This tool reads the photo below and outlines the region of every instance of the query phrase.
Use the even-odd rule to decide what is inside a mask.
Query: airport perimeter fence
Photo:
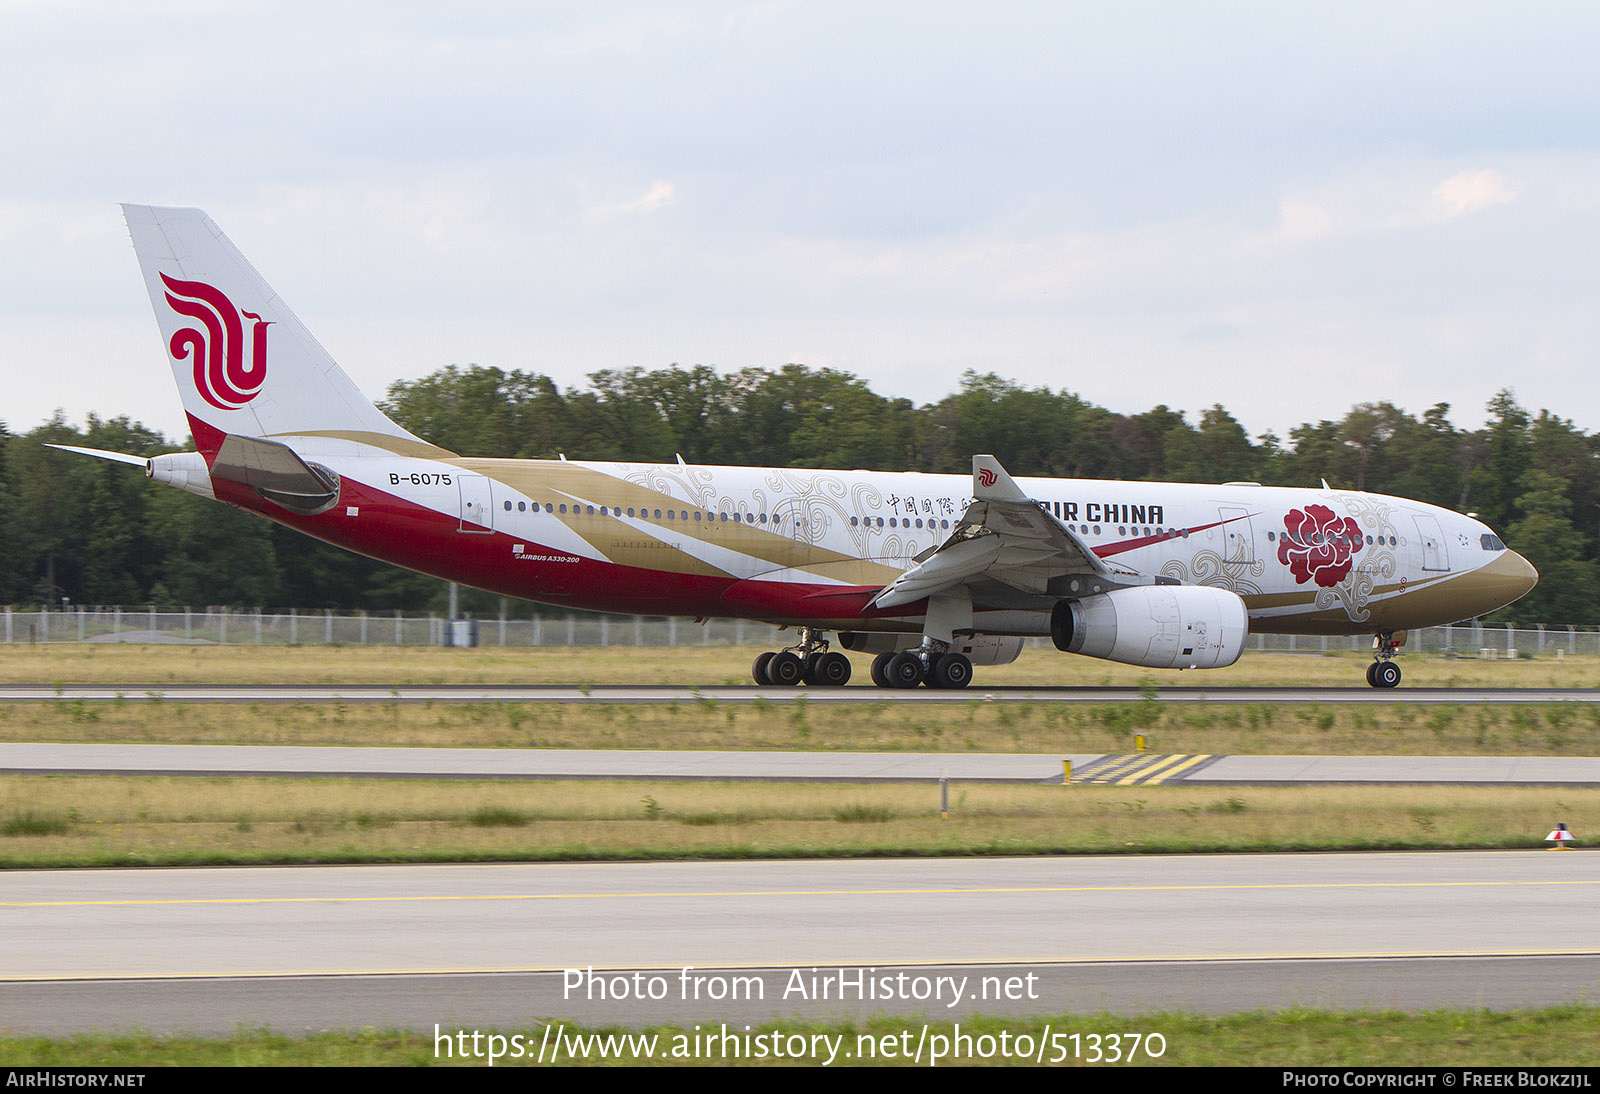
[[[680,618],[610,615],[535,614],[530,618],[485,618],[453,621],[440,616],[299,611],[275,612],[219,608],[173,611],[111,607],[71,607],[25,611],[6,606],[0,619],[0,641],[8,645],[123,642],[128,643],[231,645],[501,646],[505,647],[576,646],[593,647],[756,646],[775,649],[793,642],[795,632],[759,622],[717,618],[701,622]],[[1600,655],[1600,628],[1542,624],[1521,628],[1505,625],[1461,624],[1410,632],[1403,651],[1472,658],[1516,658]],[[1371,636],[1307,636],[1252,634],[1246,649],[1309,653],[1369,651]],[[1049,648],[1049,638],[1030,638],[1029,648]]]

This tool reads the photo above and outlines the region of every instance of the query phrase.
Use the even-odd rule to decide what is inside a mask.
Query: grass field
[[[0,776],[0,867],[207,865],[354,862],[766,858],[908,855],[994,855],[1511,848],[1543,848],[1543,838],[1558,820],[1582,836],[1600,831],[1600,789],[1401,787],[1117,787],[956,784],[950,792],[950,817],[941,819],[937,786],[603,781],[506,781],[42,776]]]
[[[1147,698],[1124,703],[985,702],[979,694],[957,704],[733,702],[706,697],[660,704],[479,702],[275,703],[256,704],[61,700],[0,704],[0,741],[19,741],[533,748],[1100,753],[1130,751],[1141,733],[1151,751],[1219,754],[1536,755],[1600,755],[1600,705],[1555,702],[1538,704],[1409,704],[1401,691],[1391,702],[1372,704],[1169,703]]]
[[[750,683],[750,664],[761,648],[682,646],[674,648],[572,647],[445,649],[430,647],[228,647],[67,644],[46,646],[0,645],[0,684],[58,685],[65,684],[125,685],[139,691],[175,683],[356,684],[391,686],[398,684],[676,684],[705,686]],[[1043,650],[1027,650],[1011,665],[975,669],[974,688],[1012,686],[1186,686],[1211,687],[1294,685],[1363,686],[1367,653],[1248,653],[1232,668],[1210,671],[1157,671]],[[1410,655],[1401,657],[1407,687],[1600,687],[1600,659],[1591,656],[1489,661]],[[867,655],[851,655],[854,686],[870,687]]]

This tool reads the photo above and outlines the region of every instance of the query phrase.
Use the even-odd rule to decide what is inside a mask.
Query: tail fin
[[[337,442],[355,442],[418,455],[441,452],[390,421],[361,392],[215,224],[198,208],[123,204],[124,214],[196,443],[202,452],[214,453],[222,435],[306,438],[296,447],[313,450]]]

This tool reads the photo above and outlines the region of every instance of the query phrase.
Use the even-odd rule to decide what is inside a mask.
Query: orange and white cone
[[[1546,842],[1552,843],[1551,849],[1562,849],[1575,838],[1564,823],[1558,823],[1557,828],[1546,837]]]

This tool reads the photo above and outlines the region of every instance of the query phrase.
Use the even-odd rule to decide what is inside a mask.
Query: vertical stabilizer
[[[255,437],[302,437],[362,443],[410,451],[429,447],[383,415],[361,392],[217,226],[198,208],[123,204],[124,213],[176,381],[200,448],[205,452],[210,432]]]

